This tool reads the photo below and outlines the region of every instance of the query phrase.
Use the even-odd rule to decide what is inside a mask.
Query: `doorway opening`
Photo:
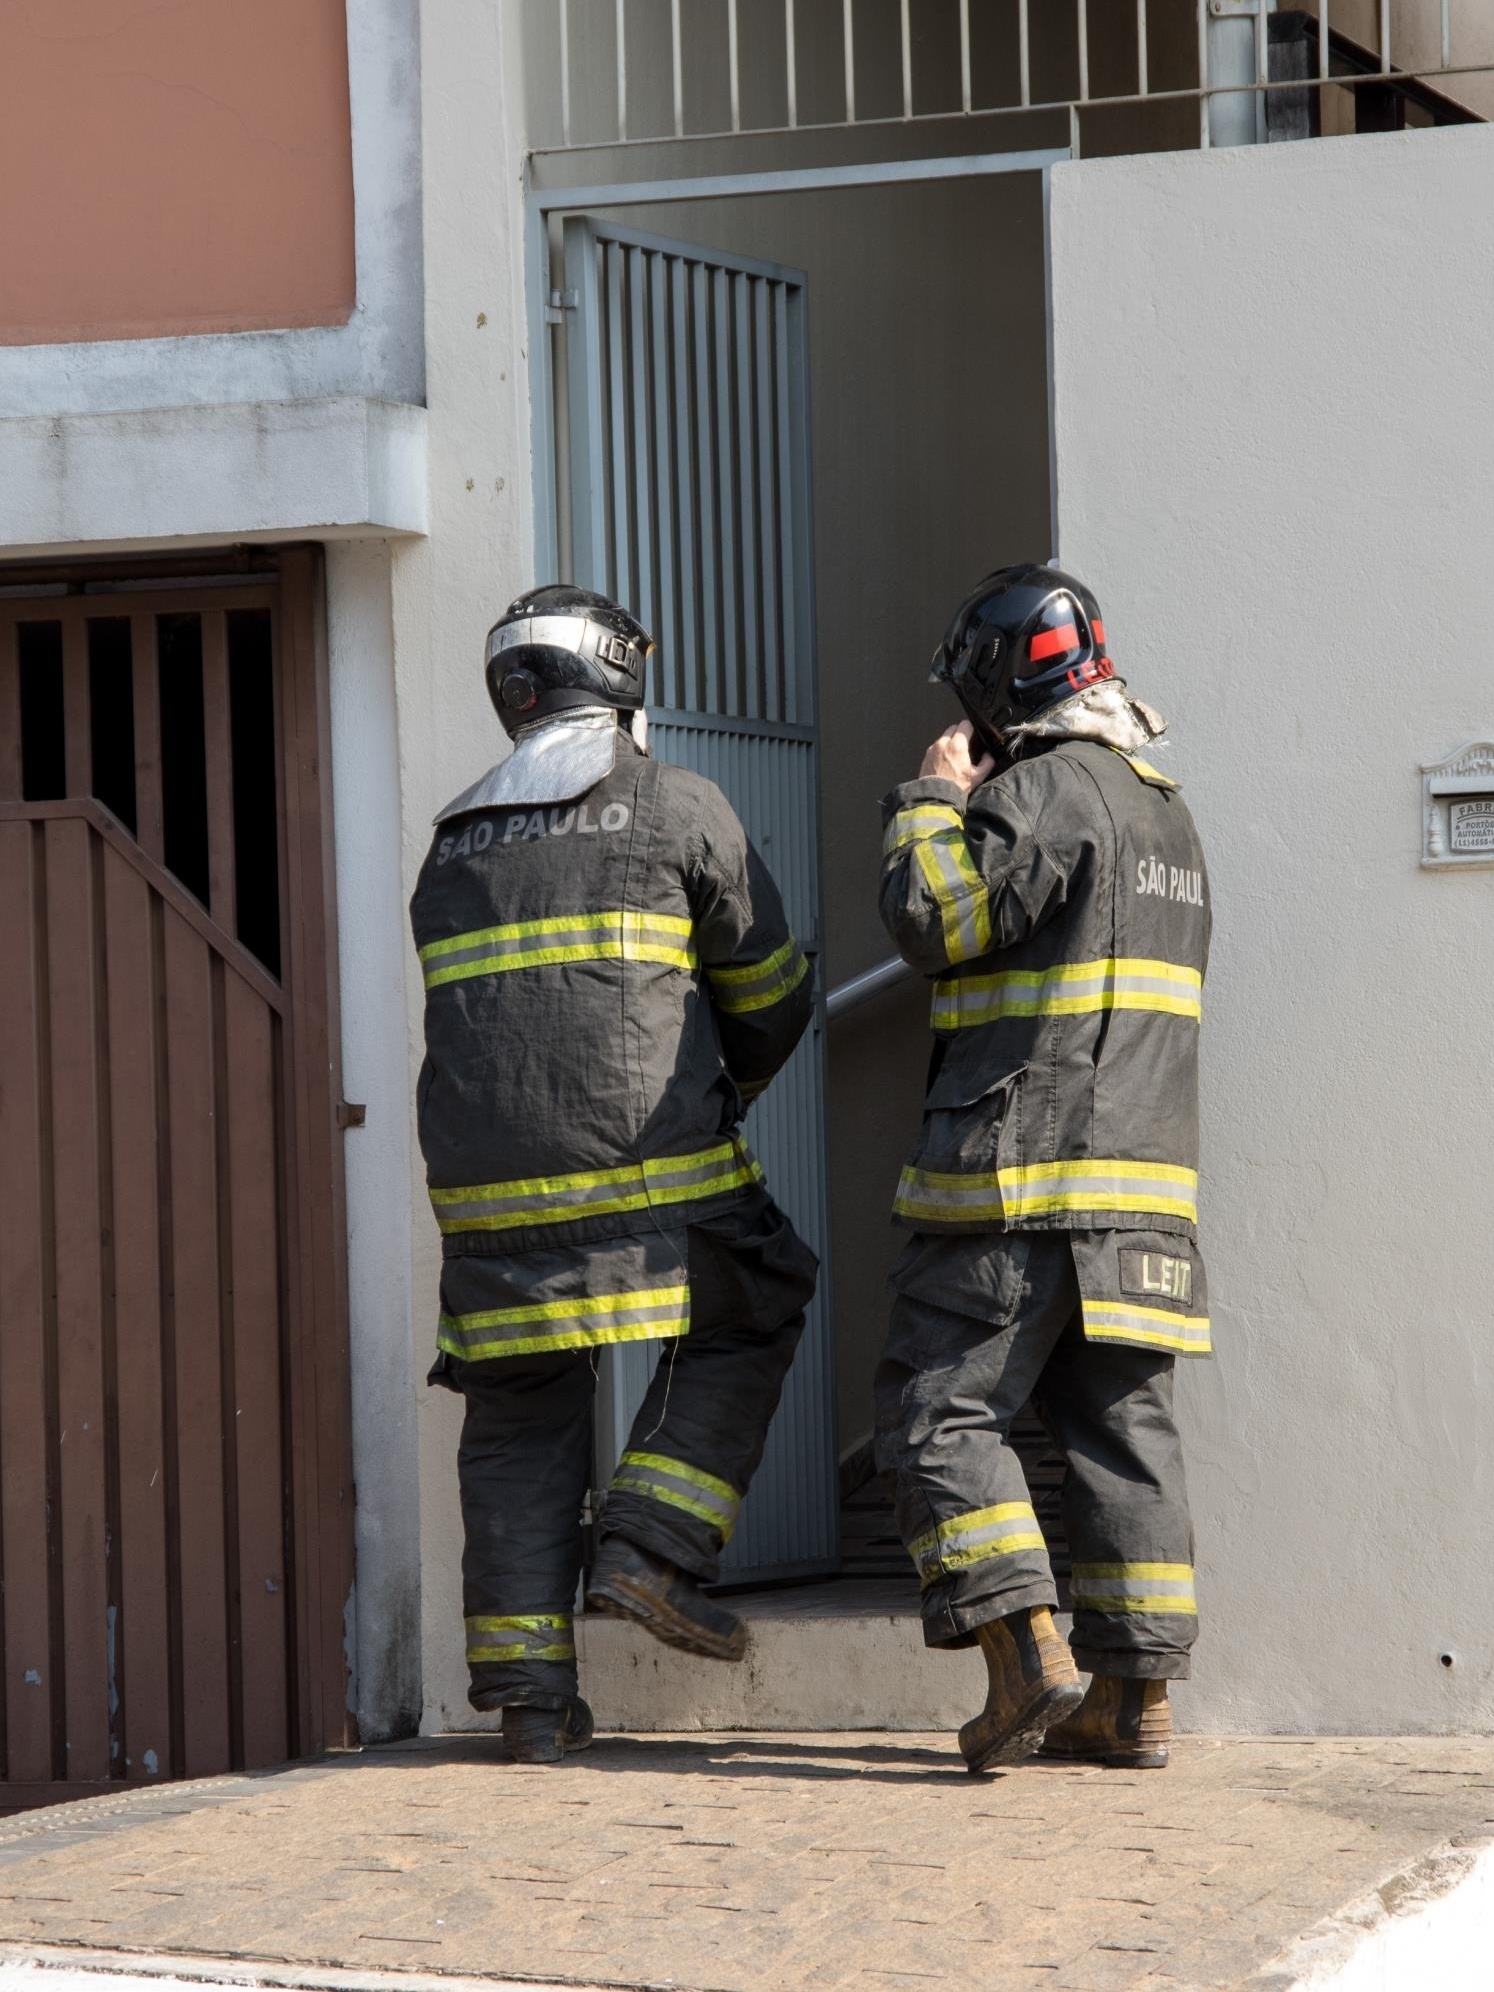
[[[743,516],[776,529],[784,507],[763,514],[761,465],[780,466],[794,426],[778,423],[779,341],[772,302],[756,305],[752,285],[790,287],[803,332],[803,463],[791,472],[809,498],[794,578],[810,608],[795,667],[803,674],[808,842],[780,833],[765,854],[782,874],[791,844],[810,850],[813,873],[803,881],[822,994],[861,978],[890,952],[875,909],[880,794],[915,772],[925,744],[949,719],[926,668],[952,602],[991,566],[1053,552],[1046,247],[1047,169],[1067,152],[894,161],[688,179],[686,141],[677,178],[603,187],[536,187],[531,197],[531,277],[537,302],[536,458],[542,566],[572,579],[641,587],[661,640],[663,675],[652,696],[670,711],[722,675],[722,587],[763,591],[770,635],[782,627],[780,577],[763,566],[764,533],[743,548]],[[873,1002],[821,1018],[815,1054],[784,1101],[801,1175],[764,1152],[770,1187],[820,1250],[827,1278],[821,1338],[796,1365],[825,1379],[790,1416],[792,1472],[770,1452],[745,1511],[803,1512],[805,1465],[837,1509],[806,1562],[752,1545],[727,1575],[738,1583],[829,1570],[908,1581],[909,1565],[870,1465],[870,1386],[885,1324],[884,1275],[900,1244],[888,1221],[894,1183],[920,1114],[928,1041],[925,991],[913,980],[885,984]],[[732,765],[709,766],[758,838],[786,819],[769,769],[774,716],[764,707],[744,721]],[[1017,1434],[1060,1571],[1066,1565],[1058,1519],[1059,1465],[1036,1418]],[[595,558],[622,518],[630,535],[627,561]]]

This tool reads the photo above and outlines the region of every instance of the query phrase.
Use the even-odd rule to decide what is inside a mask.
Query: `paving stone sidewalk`
[[[1304,1931],[1441,1846],[1494,1839],[1494,1739],[1183,1739],[1167,1773],[1122,1773],[1037,1763],[981,1780],[967,1776],[948,1736],[845,1734],[607,1738],[557,1771],[513,1766],[495,1737],[449,1737],[343,1755],[287,1770],[154,1789],[0,1820],[0,1944],[285,1963],[303,1970],[406,1971],[425,1985],[445,1974],[696,1992],[776,1992],[803,1987],[1043,1987],[1059,1992],[1207,1992],[1240,1985]]]

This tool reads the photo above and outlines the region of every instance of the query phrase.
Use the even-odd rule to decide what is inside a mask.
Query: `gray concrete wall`
[[[1494,1653],[1486,1584],[1494,1555],[1493,1230],[1485,1176],[1494,1081],[1494,871],[1420,871],[1420,764],[1494,731],[1494,689],[1484,633],[1494,620],[1494,471],[1487,301],[1494,289],[1494,132],[1475,129],[1060,166],[1053,192],[1060,551],[1099,591],[1119,667],[1174,720],[1169,768],[1186,784],[1211,859],[1217,938],[1204,1009],[1204,1219],[1218,1360],[1186,1367],[1180,1394],[1196,1502],[1203,1634],[1184,1712],[1192,1727],[1334,1731],[1481,1729],[1494,1722]]]
[[[628,219],[658,234],[788,264],[808,272],[825,899],[823,977],[831,987],[893,953],[876,911],[881,794],[916,771],[927,740],[959,714],[947,694],[928,684],[928,660],[956,603],[981,574],[1006,561],[1047,555],[1050,532],[1041,182],[1032,173],[974,180],[833,190],[747,200],[677,203],[636,211]],[[929,1044],[926,989],[921,984],[888,995],[831,1028],[828,1043],[831,1219],[841,1447],[870,1431],[870,1380],[885,1325],[884,1275],[900,1243],[887,1218],[899,1168],[918,1124]]]

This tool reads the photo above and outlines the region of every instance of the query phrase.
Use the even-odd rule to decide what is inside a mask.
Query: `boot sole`
[[[700,1657],[735,1663],[743,1658],[747,1645],[747,1628],[740,1623],[731,1635],[715,1636],[679,1612],[674,1611],[654,1595],[630,1585],[623,1577],[606,1580],[602,1586],[592,1586],[587,1593],[587,1608],[636,1623],[661,1642]]]
[[[1161,1769],[1169,1766],[1170,1751],[1164,1747],[1138,1751],[1109,1750],[1099,1747],[1071,1748],[1052,1740],[1045,1740],[1039,1752],[1044,1759],[1057,1762],[1089,1763],[1108,1768],[1127,1769]]]
[[[1048,1729],[1074,1712],[1083,1700],[1084,1685],[1077,1680],[1048,1687],[1004,1729],[988,1737],[979,1735],[985,1719],[979,1716],[959,1731],[959,1746],[972,1775],[1023,1761],[1035,1753]]]

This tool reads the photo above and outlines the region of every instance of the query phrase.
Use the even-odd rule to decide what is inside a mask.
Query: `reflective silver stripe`
[[[575,1656],[572,1615],[568,1614],[519,1616],[479,1615],[466,1617],[466,1658],[469,1664],[488,1664],[530,1660],[572,1660]]]
[[[720,1010],[729,1015],[746,1014],[770,1007],[793,992],[808,974],[808,963],[794,937],[790,938],[760,963],[728,968],[707,969],[713,999]]]
[[[893,856],[910,843],[951,830],[963,833],[963,821],[959,812],[948,804],[920,803],[899,811],[893,816],[884,833],[883,848],[884,858]]]
[[[1083,1306],[1085,1339],[1100,1341],[1122,1341],[1138,1346],[1169,1349],[1182,1354],[1207,1354],[1212,1351],[1211,1324],[1209,1316],[1193,1316],[1157,1307],[1129,1305],[1123,1302],[1085,1299]]]
[[[1105,1195],[1137,1195],[1162,1193],[1167,1200],[1175,1200],[1185,1194],[1183,1185],[1150,1176],[1131,1176],[1101,1171],[1091,1174],[1057,1176],[1013,1184],[1003,1175],[1002,1188],[1011,1204],[1048,1198],[1059,1192],[1069,1199],[1081,1201],[1087,1197]]]
[[[723,1544],[730,1540],[740,1505],[740,1496],[726,1482],[686,1463],[657,1454],[629,1451],[623,1454],[611,1484],[613,1490],[635,1493],[673,1507],[711,1524],[719,1531]]]
[[[1182,1580],[1131,1577],[1121,1578],[1080,1578],[1076,1573],[1072,1586],[1074,1598],[1078,1599],[1095,1594],[1109,1594],[1128,1597],[1167,1596],[1194,1600],[1195,1590],[1192,1579]]]
[[[899,1190],[900,1198],[906,1195],[923,1203],[940,1205],[955,1210],[992,1205],[1001,1208],[1001,1193],[997,1179],[990,1177],[971,1177],[968,1181],[954,1182],[910,1168],[904,1171]]]
[[[1138,1562],[1099,1564],[1075,1563],[1072,1573],[1072,1593],[1075,1610],[1115,1614],[1196,1616],[1195,1573],[1188,1563]]]
[[[1046,1545],[1034,1511],[1027,1503],[1006,1503],[979,1510],[969,1511],[945,1521],[910,1544],[910,1552],[926,1587],[941,1575],[1009,1555],[1018,1555],[1037,1548],[1046,1554]]]
[[[744,1143],[727,1141],[711,1149],[682,1156],[646,1159],[641,1168],[628,1166],[567,1176],[511,1180],[503,1183],[431,1188],[430,1195],[442,1232],[509,1229],[531,1223],[559,1223],[599,1215],[714,1197],[762,1180],[762,1169]]]
[[[991,941],[986,891],[965,850],[962,833],[958,853],[947,834],[920,841],[915,847],[940,907],[945,932],[946,952],[951,960],[972,960],[987,952]]]
[[[1010,971],[987,976],[943,977],[936,983],[932,1003],[932,1025],[937,1030],[961,1029],[1006,1018],[1091,1013],[1112,1008],[1154,1011],[1195,1020],[1201,1018],[1201,975],[1185,965],[1111,960],[1056,968],[1046,973]]]
[[[670,963],[693,969],[697,962],[687,922],[668,916],[655,919],[647,915],[606,912],[563,920],[517,923],[429,944],[419,950],[428,989],[459,978],[458,970],[475,968],[475,972],[497,972],[508,966],[545,965],[545,958],[569,953],[572,959],[649,959],[642,951],[648,949],[667,953]]]
[[[670,1337],[689,1332],[689,1288],[681,1286],[601,1296],[590,1296],[440,1317],[438,1346],[463,1361],[571,1347],[595,1346],[621,1341]]]
[[[540,615],[524,618],[502,625],[492,632],[487,649],[488,660],[510,649],[531,646],[545,646],[580,654],[589,622],[588,618],[581,616]]]

